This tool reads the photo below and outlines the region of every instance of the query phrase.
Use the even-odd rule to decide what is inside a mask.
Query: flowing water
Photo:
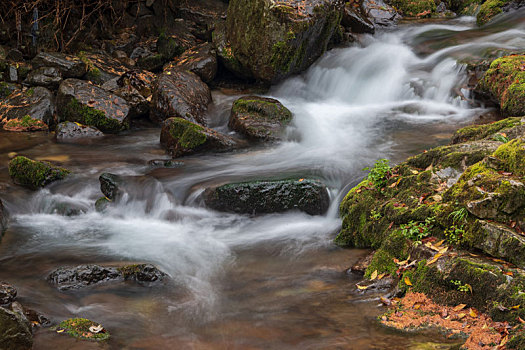
[[[154,169],[146,166],[148,160],[166,157],[159,144],[159,128],[147,128],[81,145],[55,144],[49,135],[0,133],[0,162],[5,165],[12,150],[32,158],[57,161],[75,172],[70,178],[33,194],[11,184],[5,168],[1,168],[0,183],[12,220],[0,246],[0,278],[16,285],[21,303],[47,315],[54,323],[68,317],[86,317],[102,323],[114,335],[107,344],[79,342],[44,329],[37,331],[34,349],[333,349],[406,349],[425,341],[447,342],[438,335],[410,335],[393,333],[380,327],[375,318],[384,310],[378,306],[378,295],[359,293],[354,286],[361,277],[344,272],[368,251],[338,249],[332,242],[340,226],[337,206],[346,192],[366,174],[360,169],[383,157],[396,162],[427,148],[447,143],[454,129],[475,122],[487,109],[469,104],[457,91],[469,98],[467,90],[460,90],[467,78],[465,67],[456,60],[482,56],[497,49],[516,50],[525,48],[525,12],[521,11],[482,29],[474,29],[473,17],[438,23],[401,25],[397,30],[363,37],[360,45],[329,51],[311,69],[272,88],[268,95],[277,98],[295,114],[284,141],[270,146],[258,146],[228,154],[207,154],[184,158],[184,166],[173,169]],[[332,204],[326,216],[311,216],[297,212],[254,217],[212,211],[204,207],[200,196],[206,186],[231,181],[288,177],[292,176],[320,178],[329,186]],[[126,262],[150,262],[171,275],[171,282],[150,289],[130,283],[108,285],[71,292],[57,292],[45,279],[58,266],[86,263],[112,264]],[[137,187],[120,203],[103,214],[94,211],[94,201],[101,196],[97,175],[105,171],[136,176]],[[220,131],[229,132],[226,125],[231,103],[238,97],[215,90],[209,116],[210,125]],[[58,203],[71,203],[86,212],[77,216],[63,216],[55,211]]]

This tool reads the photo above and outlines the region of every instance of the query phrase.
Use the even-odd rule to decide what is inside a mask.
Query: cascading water
[[[12,189],[5,199],[13,218],[9,230],[0,246],[1,265],[0,278],[15,283],[24,302],[57,320],[73,316],[82,316],[98,320],[114,332],[113,348],[146,349],[169,348],[170,344],[199,348],[246,347],[283,348],[320,348],[352,343],[361,348],[380,348],[394,339],[403,349],[414,340],[397,335],[387,334],[373,326],[375,301],[361,298],[351,290],[357,278],[341,273],[364,252],[334,249],[332,240],[339,227],[338,204],[348,188],[363,177],[362,168],[383,157],[399,161],[420,150],[446,142],[454,129],[471,122],[486,110],[473,107],[456,93],[466,80],[465,68],[455,60],[479,55],[490,49],[516,50],[525,48],[525,24],[523,11],[482,30],[473,29],[472,18],[437,24],[403,27],[396,30],[363,37],[360,45],[328,52],[302,76],[294,77],[271,89],[269,95],[278,99],[294,113],[294,119],[284,142],[268,147],[257,147],[229,154],[210,154],[184,158],[185,166],[175,169],[152,169],[144,165],[147,160],[162,157],[157,129],[140,130],[126,136],[108,138],[89,146],[57,145],[43,139],[20,152],[31,157],[60,158],[76,174],[65,181],[33,194]],[[295,212],[254,217],[212,211],[202,206],[200,194],[207,185],[223,182],[289,176],[321,178],[330,188],[332,205],[326,216],[312,216]],[[159,289],[113,286],[72,293],[59,293],[46,283],[45,276],[57,266],[131,260],[154,263],[172,276],[173,283]],[[103,171],[136,176],[136,184],[120,203],[102,214],[95,212],[93,203],[101,195],[97,176]],[[239,96],[229,96],[216,91],[209,118],[211,125],[224,132],[230,105]],[[60,341],[43,334],[36,344],[38,349],[56,348]],[[81,215],[66,216],[57,209],[64,203],[72,203]],[[420,48],[426,55],[417,54]]]

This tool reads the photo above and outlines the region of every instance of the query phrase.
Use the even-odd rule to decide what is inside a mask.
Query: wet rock
[[[94,127],[84,125],[72,122],[67,121],[58,124],[56,128],[55,135],[57,142],[73,142],[76,140],[86,138],[100,137],[104,135],[103,133]]]
[[[368,19],[361,6],[357,6],[357,7],[350,3],[346,3],[341,23],[343,26],[350,29],[352,33],[367,33],[374,34],[375,30],[374,24]]]
[[[171,71],[159,75],[153,86],[152,105],[152,110],[151,117],[153,121],[160,122],[171,117],[178,117],[183,118],[195,123],[206,125],[205,113],[208,105],[211,101],[211,93],[209,88],[196,74],[186,71]]]
[[[4,206],[2,201],[0,198],[0,237],[7,228],[9,219],[9,214],[7,210]]]
[[[163,33],[157,38],[157,49],[158,53],[162,56],[165,61],[170,60],[177,56],[181,55],[185,50],[183,44],[178,41],[176,36],[169,36]]]
[[[116,133],[129,128],[129,117],[130,109],[125,100],[103,89],[81,80],[73,79],[68,79],[63,81],[59,88],[57,96],[57,108],[60,120],[65,121],[77,122],[86,125],[95,127],[105,133]]]
[[[59,202],[54,204],[53,204],[51,208],[51,213],[60,215],[65,216],[76,216],[87,212],[87,208],[85,208],[81,205],[76,204],[69,202]]]
[[[51,53],[41,52],[32,60],[32,64],[33,68],[49,67],[53,67],[59,70],[63,78],[81,78],[86,74],[87,70],[87,65],[79,58],[75,56],[67,55],[59,53]]]
[[[366,15],[376,27],[386,27],[396,25],[400,17],[396,10],[391,6],[387,4],[382,0],[363,0],[362,7],[363,11]]]
[[[9,162],[9,174],[10,176],[16,184],[35,190],[45,186],[52,182],[60,180],[66,177],[70,172],[69,170],[62,168],[53,166],[53,165],[47,162],[35,161],[22,156],[18,156]]]
[[[102,51],[97,52],[82,52],[78,55],[85,64],[86,62],[87,72],[84,79],[91,81],[93,84],[101,85],[110,80],[119,77],[130,69],[119,61]]]
[[[436,3],[432,0],[409,1],[407,0],[394,0],[390,3],[404,16],[415,17],[429,17],[431,13],[435,13],[436,9]]]
[[[236,141],[230,137],[219,133],[214,130],[191,122],[181,118],[169,118],[164,123],[161,131],[160,140],[161,145],[165,149],[175,158],[199,152],[214,151],[226,151],[234,149],[237,145]]]
[[[200,30],[201,36],[199,37],[203,40],[208,39],[208,29],[214,25],[217,20],[226,17],[227,5],[224,1],[218,0],[202,0],[200,1],[190,1],[180,4],[179,11],[180,16],[186,20],[194,22]]]
[[[104,197],[102,197],[98,199],[97,200],[95,203],[95,210],[98,212],[103,212],[107,209],[111,202],[108,198]]]
[[[13,93],[6,99],[0,102],[0,124],[4,130],[13,131],[29,131],[48,130],[50,126],[54,126],[55,101],[52,93],[44,87],[36,87],[26,90]],[[13,108],[14,105],[18,108]]]
[[[231,54],[243,67],[249,71],[251,77],[266,82],[275,82],[293,74],[303,71],[324,53],[332,36],[339,27],[344,1],[307,0],[299,3],[294,1],[286,1],[278,3],[268,0],[257,0],[251,1],[233,0],[229,2],[227,21],[227,40],[231,49]]]
[[[7,97],[13,93],[20,90],[20,86],[16,84],[13,83],[3,82],[4,81],[0,82],[0,100],[3,99]]]
[[[0,307],[0,331],[0,348],[8,350],[12,349],[15,350],[31,350],[33,342],[32,336],[31,325],[27,319],[23,314],[8,308]]]
[[[15,288],[11,285],[5,282],[0,282],[0,305],[6,305],[11,303],[15,301],[16,299],[17,292]]]
[[[148,161],[148,165],[151,167],[158,168],[178,168],[184,166],[184,162],[171,160],[172,159],[167,160],[163,159],[156,159]]]
[[[174,68],[177,70],[185,70],[190,71],[198,75],[204,82],[209,83],[215,78],[218,68],[217,56],[213,45],[209,43],[205,43],[187,50],[179,57],[175,61],[168,64],[164,67],[164,72],[171,72]]]
[[[120,188],[124,182],[124,180],[121,176],[109,173],[104,173],[100,175],[99,180],[101,186],[101,190],[105,197],[111,201],[118,199],[122,194],[122,189]]]
[[[52,89],[57,89],[62,79],[60,72],[57,68],[53,67],[43,67],[32,71],[28,75],[26,81],[28,85],[35,86],[40,86]]]
[[[150,283],[163,280],[167,275],[150,264],[139,264],[135,265],[130,265],[119,267],[107,267],[96,265],[82,265],[71,268],[61,267],[54,271],[48,276],[48,280],[60,290],[65,291],[75,289],[79,289],[94,285],[100,284],[105,282],[130,280],[142,283]]]
[[[453,135],[451,143],[455,144],[468,141],[472,141],[484,139],[494,139],[497,133],[502,133],[506,134],[508,138],[515,138],[520,135],[512,135],[514,132],[520,130],[516,127],[522,125],[521,117],[516,117],[514,118],[508,118],[488,124],[476,125],[465,127],[456,131]]]
[[[102,85],[102,88],[124,99],[128,104],[130,108],[130,118],[135,119],[140,117],[149,115],[150,110],[150,106],[149,102],[133,85],[129,83],[129,80],[123,79],[119,77],[108,81]]]
[[[121,76],[120,77],[117,82],[118,86],[126,88],[126,87],[135,89],[145,98],[149,98],[152,94],[152,85],[156,78],[155,74],[145,71],[131,70],[133,71],[128,71]]]
[[[9,64],[6,68],[4,72],[4,79],[8,82],[14,83],[18,82],[19,78],[18,71],[15,65],[13,65]]]
[[[292,113],[277,100],[269,98],[265,98],[256,96],[245,96],[235,101],[232,107],[230,119],[228,124],[230,128],[243,134],[249,138],[263,140],[279,140],[286,126],[292,120]]]
[[[311,215],[322,215],[327,211],[329,204],[329,196],[326,186],[317,180],[299,179],[301,180],[259,181],[240,183],[233,183],[206,189],[204,196],[205,203],[211,208],[221,211],[249,214],[257,214],[276,213],[291,210],[298,210],[303,211]]]
[[[26,78],[31,70],[31,66],[23,61],[21,62],[16,62],[6,63],[6,67],[4,69],[4,80],[8,82],[14,83],[21,82]]]
[[[137,66],[141,68],[142,69],[147,70],[152,72],[156,72],[161,70],[164,64],[167,60],[163,55],[159,54],[155,54],[147,50],[146,54],[137,59]]]
[[[350,267],[349,271],[351,272],[363,274],[365,273],[367,269],[370,264],[375,253],[376,252],[371,252],[371,253],[360,259],[351,267]]]
[[[103,326],[98,323],[87,319],[81,318],[75,318],[62,321],[57,327],[57,331],[61,333],[69,335],[80,340],[99,341],[104,341],[110,338],[110,333]],[[97,329],[97,332],[93,331],[93,328]]]
[[[248,67],[244,67],[234,54],[230,43],[227,38],[226,23],[222,23],[218,22],[215,26],[212,37],[212,41],[217,53],[217,57],[219,62],[230,72],[241,79],[245,79],[249,80],[253,79],[250,69]]]

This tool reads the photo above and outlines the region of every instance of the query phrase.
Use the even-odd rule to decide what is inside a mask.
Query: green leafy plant
[[[449,214],[449,218],[452,217],[453,222],[456,223],[461,223],[465,221],[468,215],[468,213],[467,209],[462,207],[454,211]]]
[[[504,143],[510,142],[509,141],[509,140],[506,136],[506,135],[500,133],[496,133],[492,138],[493,140],[498,141]]]
[[[469,284],[463,283],[459,280],[451,280],[450,282],[457,287],[457,290],[461,292],[469,292],[469,290],[472,294],[472,288]]]
[[[378,220],[382,218],[382,217],[381,213],[377,211],[374,209],[372,209],[370,215],[370,219],[376,221],[374,220]]]
[[[423,222],[417,222],[411,221],[407,224],[404,224],[400,226],[401,231],[404,236],[409,239],[413,241],[417,244],[420,244],[422,239],[430,235],[435,219],[434,217],[429,217]]]
[[[391,174],[391,168],[389,164],[389,159],[378,159],[372,168],[367,167],[362,170],[369,171],[367,179],[372,182],[375,187],[379,190],[386,186],[387,181]]]
[[[449,214],[449,218],[452,218],[453,222],[453,225],[444,230],[444,234],[448,241],[456,245],[460,243],[462,238],[465,233],[465,226],[464,224],[468,215],[467,209],[462,207],[457,209]]]

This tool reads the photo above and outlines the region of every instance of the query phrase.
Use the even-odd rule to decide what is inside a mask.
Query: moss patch
[[[97,333],[90,330],[90,327],[98,327],[102,326],[97,323],[87,319],[81,318],[75,318],[69,319],[63,321],[58,325],[57,330],[58,334],[63,332],[75,338],[83,340],[102,341],[106,340],[110,338],[110,334],[107,330],[103,329]]]
[[[32,160],[22,156],[18,156],[9,162],[9,174],[15,183],[35,190],[55,181],[65,178],[70,172],[69,170],[63,168],[53,167],[50,163],[37,161]]]
[[[517,126],[522,124],[520,117],[515,117],[511,118],[507,118],[493,123],[480,125],[476,125],[465,127],[456,131],[451,142],[456,143],[460,143],[462,142],[480,140],[489,137],[503,130]]]
[[[126,123],[122,124],[116,119],[106,116],[105,112],[83,104],[74,98],[71,98],[63,112],[65,119],[86,125],[93,126],[106,133],[116,133],[128,127]]]
[[[482,25],[486,23],[491,19],[498,14],[502,12],[502,7],[511,1],[509,0],[487,0],[482,4],[478,13],[476,17],[476,21],[478,25]]]
[[[184,119],[180,118],[170,118],[170,124],[169,133],[183,148],[188,149],[193,149],[205,143],[207,139],[202,126],[192,123]]]

